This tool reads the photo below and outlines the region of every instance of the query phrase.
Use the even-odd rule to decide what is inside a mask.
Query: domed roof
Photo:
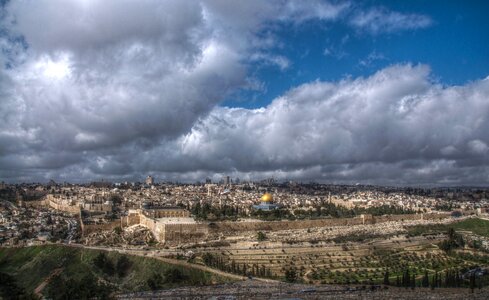
[[[272,194],[268,193],[266,193],[261,197],[261,201],[264,202],[270,202],[274,199],[273,198]]]

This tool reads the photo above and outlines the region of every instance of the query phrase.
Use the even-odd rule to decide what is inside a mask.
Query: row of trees
[[[190,211],[197,219],[213,221],[218,220],[235,220],[242,217],[252,217],[268,221],[286,219],[290,220],[301,219],[311,219],[329,217],[337,218],[348,217],[354,217],[363,214],[371,214],[375,216],[390,214],[410,214],[415,212],[411,210],[388,205],[378,206],[380,207],[358,208],[350,209],[327,202],[317,206],[312,210],[308,210],[298,209],[291,212],[287,209],[278,209],[270,211],[256,210],[252,210],[249,215],[235,207],[225,205],[221,207],[213,206],[208,203],[201,204],[197,203]]]
[[[454,249],[461,248],[465,247],[465,242],[462,235],[458,233],[456,233],[454,229],[450,227],[447,234],[448,238],[440,243],[439,245],[440,249],[444,250],[444,251],[448,252]]]
[[[251,264],[251,265],[244,263],[236,263],[234,259],[229,261],[222,256],[209,253],[205,253],[202,258],[205,265],[224,271],[245,276],[269,277],[270,279],[273,275],[270,268],[268,268],[264,265]]]
[[[246,217],[240,211],[237,207],[233,207],[225,205],[221,207],[212,206],[207,203],[202,204],[198,203],[191,209],[191,212],[197,219],[202,220],[208,220],[212,221],[217,220],[235,220],[239,217]]]
[[[404,268],[402,275],[397,275],[395,285],[399,287],[411,288],[420,287],[428,288],[429,287],[433,289],[443,287],[451,288],[467,286],[473,290],[477,285],[480,289],[482,286],[482,279],[476,276],[475,272],[472,272],[469,277],[468,283],[463,277],[460,271],[455,269],[449,269],[442,273],[437,271],[433,274],[429,275],[427,270],[425,270],[421,280],[417,280],[417,274],[408,268]],[[389,270],[387,270],[384,274],[383,284],[391,286]]]

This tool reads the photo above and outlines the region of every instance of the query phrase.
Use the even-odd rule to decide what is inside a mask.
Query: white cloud
[[[250,60],[253,62],[257,62],[262,63],[266,65],[272,65],[277,66],[281,71],[285,70],[290,67],[291,62],[285,56],[279,55],[275,55],[263,53],[256,53],[252,55],[251,54]]]
[[[422,65],[395,65],[382,70],[367,78],[348,79],[335,83],[318,81],[300,86],[273,101],[269,106],[257,110],[217,108],[207,117],[193,127],[192,131],[177,142],[183,157],[190,169],[209,170],[255,175],[278,174],[282,177],[298,177],[302,173],[304,178],[356,180],[372,180],[376,182],[385,182],[393,179],[408,182],[421,182],[426,179],[431,182],[462,181],[468,178],[482,182],[483,178],[470,173],[471,168],[484,168],[489,162],[486,153],[488,136],[489,120],[484,117],[489,109],[489,104],[485,100],[489,94],[489,86],[485,80],[458,87],[443,87],[431,81],[429,67]],[[465,166],[471,161],[478,161],[477,167]],[[375,169],[386,170],[385,176],[380,174]],[[458,177],[453,178],[458,168],[461,172]]]
[[[283,178],[333,181],[418,182],[480,182],[489,178],[487,165],[489,80],[477,81],[463,86],[445,87],[431,81],[429,66],[394,65],[366,78],[346,79],[336,82],[311,82],[292,89],[262,109],[225,108],[217,106],[226,96],[240,88],[263,89],[263,85],[251,76],[246,68],[250,62],[260,62],[286,69],[293,63],[270,50],[277,40],[273,34],[263,34],[265,28],[276,21],[295,26],[313,19],[339,20],[350,7],[349,3],[270,1],[97,1],[10,1],[3,12],[9,16],[1,21],[10,36],[0,38],[0,45],[4,50],[0,62],[10,66],[0,70],[0,179],[35,180],[53,177],[66,180],[92,180],[98,177],[118,179],[134,179],[149,172],[177,180],[199,179],[217,173],[229,173],[245,178],[272,176]],[[423,16],[402,14],[383,10],[373,10],[359,15],[352,24],[374,34],[429,26]]]
[[[387,58],[381,53],[375,52],[377,51],[372,51],[366,58],[362,59],[359,61],[359,65],[363,67],[367,67],[371,66],[374,62],[379,61],[386,60]]]
[[[371,34],[376,35],[382,33],[388,33],[425,28],[431,26],[433,22],[429,16],[418,14],[406,14],[394,11],[390,11],[384,8],[373,8],[366,10],[360,10],[356,12],[350,20],[350,24],[357,29],[363,30]]]

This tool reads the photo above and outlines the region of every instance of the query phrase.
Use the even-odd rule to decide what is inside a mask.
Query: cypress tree
[[[469,286],[471,290],[472,294],[474,292],[475,284],[475,274],[473,271],[471,275],[470,274]]]
[[[390,285],[389,278],[389,272],[387,269],[384,275],[384,282],[383,280],[384,285]]]
[[[429,279],[427,270],[425,269],[424,275],[422,279],[422,286],[425,287],[429,287]]]
[[[408,267],[405,271],[404,280],[404,282],[403,286],[407,288],[411,285],[410,283],[411,279],[410,272],[409,273],[409,269]]]

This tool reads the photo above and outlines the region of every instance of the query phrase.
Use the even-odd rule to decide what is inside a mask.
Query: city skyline
[[[487,186],[489,181],[489,28],[484,13],[489,7],[484,1],[438,3],[418,1],[244,1],[1,1],[0,24],[0,182],[89,182],[103,179],[114,182],[143,180],[149,174],[159,181],[195,182],[211,178],[215,181],[226,175],[248,181],[269,178],[307,182],[388,185]]]

